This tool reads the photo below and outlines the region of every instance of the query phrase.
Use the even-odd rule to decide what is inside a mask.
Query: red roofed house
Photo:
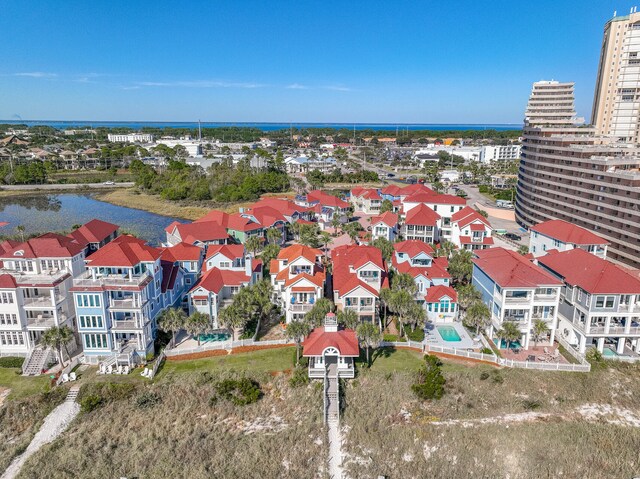
[[[187,291],[194,285],[201,271],[204,257],[204,250],[198,246],[192,245],[185,243],[177,243],[179,244],[162,249],[161,263],[163,268],[163,280],[162,291],[165,296],[164,301],[164,306],[176,305],[188,310],[188,299],[186,295]],[[175,287],[175,278],[179,275],[184,279],[180,283],[183,287],[179,288]]]
[[[221,329],[218,319],[219,313],[222,309],[232,303],[234,296],[244,287],[251,286],[262,278],[262,262],[259,260],[245,261],[243,269],[236,269],[230,264],[222,268],[216,266],[209,269],[203,274],[189,292],[189,307],[190,313],[197,311],[208,315],[211,320],[212,330]]]
[[[71,232],[68,236],[80,244],[85,246],[85,255],[87,256],[117,237],[119,233],[119,226],[114,224],[103,221],[97,219],[93,219]]]
[[[485,249],[492,247],[494,243],[492,236],[492,227],[488,220],[477,211],[466,205],[465,207],[451,216],[451,235],[449,239],[453,244],[462,249],[472,250]]]
[[[40,374],[49,359],[55,356],[50,352],[31,356],[43,332],[54,326],[68,326],[74,330],[76,317],[72,296],[69,292],[72,286],[72,277],[84,271],[85,247],[66,236],[50,233],[23,242],[7,241],[0,244],[0,259],[2,266],[0,273],[0,355],[30,356],[23,369],[28,374]],[[75,349],[75,343],[68,346]]]
[[[356,312],[362,321],[374,321],[379,319],[379,293],[382,288],[388,288],[389,284],[386,267],[379,249],[372,246],[345,245],[336,248],[332,251],[333,269],[333,300],[339,310],[350,309]]]
[[[296,204],[307,207],[312,208],[315,213],[318,220],[321,225],[326,225],[330,224],[334,216],[338,216],[342,223],[347,222],[346,213],[350,206],[348,203],[337,197],[329,194],[320,190],[311,190],[306,196],[296,197]]]
[[[554,249],[562,252],[576,248],[582,249],[602,259],[606,259],[607,247],[609,244],[606,240],[586,229],[562,220],[550,220],[538,224],[530,228],[530,240],[529,251],[537,257],[546,254],[547,251]]]
[[[354,207],[354,211],[362,212],[362,213],[370,215],[378,214],[380,211],[382,199],[377,189],[373,188],[368,188],[356,187],[351,190],[350,201]]]
[[[491,325],[486,329],[491,339],[506,321],[515,322],[522,334],[518,344],[525,349],[529,348],[532,327],[537,318],[545,321],[550,331],[550,344],[553,344],[557,323],[559,300],[562,282],[545,270],[516,252],[499,247],[475,251],[472,282],[482,295],[482,299],[491,311]],[[499,347],[503,346],[498,339],[494,339]]]
[[[132,365],[144,359],[146,355],[153,352],[159,314],[168,305],[164,303],[165,298],[172,298],[171,294],[165,296],[166,288],[184,289],[184,279],[181,271],[162,263],[163,250],[149,246],[142,240],[125,235],[121,235],[92,254],[87,260],[87,272],[74,278],[72,291],[78,319],[78,330],[81,336],[85,359],[90,363],[103,362],[114,365]]]
[[[398,234],[398,224],[399,218],[397,214],[388,211],[378,216],[372,217],[370,221],[371,235],[371,241],[381,237],[393,242]]]
[[[629,270],[589,253],[581,248],[577,248],[559,252],[550,252],[546,255],[538,258],[539,265],[564,283],[560,298],[559,330],[561,335],[583,355],[589,347],[594,347],[608,358],[624,356],[638,360],[640,353],[640,277]]]
[[[408,216],[410,211],[420,205],[425,205],[438,214],[442,221],[438,226],[439,230],[437,236],[442,240],[451,240],[451,223],[453,215],[463,209],[466,205],[466,200],[458,196],[445,194],[437,194],[421,192],[417,192],[405,198],[403,202],[403,207],[404,213]]]
[[[433,243],[440,240],[439,231],[442,223],[440,215],[424,204],[420,204],[405,213],[405,217],[401,231],[405,239],[410,240],[419,240],[428,243]]]
[[[324,326],[316,328],[305,338],[303,345],[303,356],[309,358],[308,374],[311,379],[323,379],[324,405],[324,423],[339,420],[340,406],[339,378],[355,378],[354,360],[359,356],[359,346],[355,331],[351,329],[343,329],[338,326],[336,315],[332,313],[328,313],[324,321]]]
[[[192,223],[186,223],[172,222],[165,230],[168,245],[175,245],[182,242],[203,247],[204,248],[210,245],[226,244],[230,242],[230,237],[224,224],[217,221],[210,220],[201,221],[202,219]],[[227,213],[222,214],[228,217]]]
[[[405,198],[419,192],[432,195],[436,194],[434,191],[423,184],[417,183],[403,187],[396,185],[389,185],[382,189],[380,192],[383,199],[387,199],[391,201],[399,201],[403,202]]]
[[[301,206],[288,199],[270,197],[266,197],[253,204],[253,209],[262,206],[268,206],[277,210],[284,216],[289,223],[295,222],[298,220],[304,220],[309,221],[313,219],[314,214],[311,208]]]
[[[318,299],[323,298],[326,279],[326,274],[322,262],[322,251],[297,244],[281,250],[277,258],[271,261],[270,269],[271,281],[276,295],[285,314],[287,323],[296,320],[302,320]]]
[[[452,322],[456,319],[458,310],[457,303],[457,293],[452,287],[439,285],[428,289],[427,293],[424,297],[428,320],[434,323],[443,323]]]

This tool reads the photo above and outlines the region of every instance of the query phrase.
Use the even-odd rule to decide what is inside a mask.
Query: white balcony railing
[[[64,300],[64,296],[60,295],[55,295],[53,301],[51,295],[43,296],[45,295],[28,298],[23,298],[23,304],[26,309],[33,308],[55,308],[56,305]]]
[[[289,305],[289,310],[295,312],[306,312],[310,311],[313,307],[313,304],[309,303],[295,303]]]

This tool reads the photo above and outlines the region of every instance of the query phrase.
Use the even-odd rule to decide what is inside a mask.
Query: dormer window
[[[24,256],[24,250],[19,250],[14,252],[14,256]]]

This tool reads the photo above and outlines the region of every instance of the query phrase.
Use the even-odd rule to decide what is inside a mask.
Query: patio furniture
[[[548,347],[544,347],[543,350],[543,351],[545,354],[549,354],[549,350]]]
[[[536,359],[535,355],[530,355],[527,357],[527,361],[531,362],[535,362],[536,360]]]
[[[147,375],[149,370],[146,366],[142,372],[141,371],[141,376],[146,377],[147,377]]]
[[[538,356],[537,359],[538,361],[542,362],[546,362],[546,356]]]
[[[99,368],[98,374],[106,374],[106,365],[105,367],[104,363],[100,363]]]
[[[124,367],[121,365],[119,365],[117,370],[117,374],[123,374],[124,370]]]
[[[130,371],[130,369],[128,365],[125,365],[123,369],[123,374],[128,375]]]
[[[70,382],[71,381],[75,381],[77,380],[77,376],[75,372],[71,372],[69,375]]]
[[[110,365],[109,365],[106,370],[106,374],[112,374],[113,372],[113,367]]]
[[[69,380],[69,375],[66,373],[62,375],[62,380],[63,384],[64,382],[68,382]]]

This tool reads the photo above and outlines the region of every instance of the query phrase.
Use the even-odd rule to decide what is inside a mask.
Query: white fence
[[[479,353],[462,349],[450,348],[434,345],[425,344],[413,341],[405,342],[386,342],[382,341],[379,346],[409,347],[424,352],[432,352],[445,354],[488,362],[504,367],[518,368],[551,371],[560,371],[589,372],[592,366],[587,362],[579,364],[551,363],[547,363],[528,361],[518,361],[501,358],[494,354]]]
[[[159,368],[164,361],[166,357],[166,354],[164,350],[163,350],[157,358],[154,363],[153,367],[152,367],[150,376],[148,376],[149,379],[153,379],[157,373]]]
[[[181,348],[165,349],[165,355],[168,357],[176,357],[189,354],[197,353],[214,350],[231,350],[235,348],[247,346],[258,346],[281,345],[295,344],[294,341],[285,339],[277,340],[254,341],[253,339],[245,339],[247,340],[229,341],[212,341],[204,343],[199,346],[188,348]]]

